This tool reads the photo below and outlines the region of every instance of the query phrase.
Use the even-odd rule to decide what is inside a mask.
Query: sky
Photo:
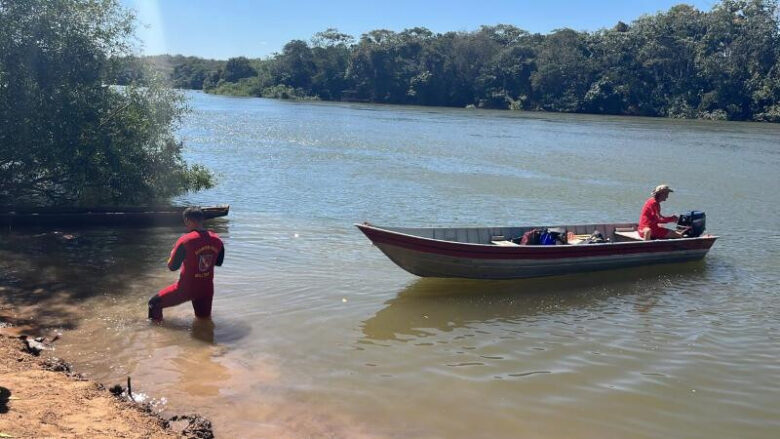
[[[665,11],[675,4],[686,3],[703,10],[710,10],[717,0],[473,0],[295,0],[277,1],[253,0],[119,0],[122,5],[135,11],[139,25],[136,31],[141,43],[139,53],[153,55],[166,53],[189,55],[222,60],[238,56],[264,58],[281,51],[286,42],[296,39],[307,41],[317,32],[332,28],[359,38],[361,34],[378,29],[398,31],[415,27],[425,27],[436,33],[452,31],[474,31],[482,25],[510,24],[531,32],[547,33],[555,29],[566,27],[582,31],[593,31],[614,26],[618,21],[630,22],[643,15]]]

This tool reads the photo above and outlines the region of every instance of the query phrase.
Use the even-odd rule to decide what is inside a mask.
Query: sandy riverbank
[[[117,397],[104,385],[86,380],[77,373],[73,372],[67,363],[51,355],[51,351],[45,350],[36,356],[19,336],[25,327],[22,322],[14,322],[8,308],[0,309],[0,438],[145,438],[149,439],[176,438],[213,438],[210,422],[196,415],[165,419],[153,412],[149,406],[133,403],[121,397]]]

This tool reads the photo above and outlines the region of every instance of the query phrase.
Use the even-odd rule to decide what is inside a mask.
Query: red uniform
[[[645,229],[649,228],[651,231],[651,239],[666,239],[670,230],[660,226],[659,224],[674,222],[675,220],[674,216],[668,217],[662,216],[660,212],[660,202],[653,196],[646,201],[642,209],[640,216],[638,228],[639,233],[642,234]]]
[[[191,300],[196,317],[206,318],[210,317],[213,294],[213,288],[214,266],[221,266],[224,258],[224,249],[222,241],[215,232],[203,230],[194,230],[180,237],[175,244],[168,262],[168,268],[173,271],[181,268],[179,281],[161,291],[149,301],[149,317],[159,321],[162,317],[162,308],[178,305]]]

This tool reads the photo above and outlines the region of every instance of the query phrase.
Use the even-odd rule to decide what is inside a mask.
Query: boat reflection
[[[634,312],[647,313],[670,286],[683,281],[693,281],[706,275],[706,264],[703,260],[688,263],[652,266],[554,277],[496,281],[480,280],[420,278],[407,286],[372,317],[362,322],[362,332],[367,339],[376,341],[389,340],[403,341],[432,335],[479,323],[494,322],[521,322],[544,316],[583,311],[598,311],[611,298],[631,296]]]

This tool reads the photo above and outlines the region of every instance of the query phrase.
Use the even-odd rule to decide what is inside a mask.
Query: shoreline
[[[114,385],[109,388],[104,384],[87,379],[81,374],[73,370],[70,364],[52,354],[52,347],[58,338],[58,334],[48,338],[30,336],[23,322],[17,326],[15,319],[8,315],[9,307],[0,307],[0,437],[19,438],[137,438],[166,439],[172,438],[203,439],[214,438],[211,422],[198,414],[176,415],[167,418],[157,411],[148,403],[136,402],[127,396],[127,389],[121,385]]]
[[[780,121],[745,119],[719,119],[703,117],[681,117],[654,115],[647,115],[623,113],[616,114],[578,111],[553,111],[540,108],[526,109],[519,109],[466,106],[428,105],[384,102],[378,101],[342,100],[314,98],[285,98],[266,96],[247,95],[223,93],[216,93],[211,90],[183,88],[172,88],[178,91],[200,93],[214,97],[245,99],[265,99],[284,102],[307,103],[340,104],[361,104],[394,107],[410,107],[426,109],[465,110],[471,112],[504,112],[514,114],[524,114],[528,117],[542,117],[553,115],[587,116],[613,118],[644,119],[656,121],[679,122],[732,123],[745,123],[754,126],[772,126],[780,124]]]

